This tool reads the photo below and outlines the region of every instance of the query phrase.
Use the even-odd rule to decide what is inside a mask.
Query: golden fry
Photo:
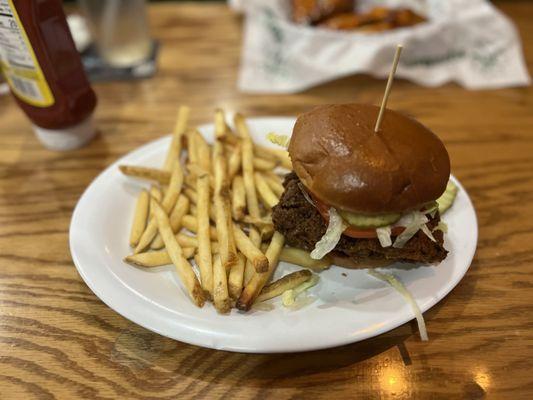
[[[184,194],[188,197],[192,204],[196,205],[198,201],[198,198],[197,193],[195,189],[187,188],[184,189]]]
[[[186,229],[194,233],[198,233],[198,222],[196,216],[191,215],[187,215],[183,217],[182,222],[182,226]],[[211,240],[218,240],[217,237],[217,232],[215,228],[211,226],[210,229],[209,235],[210,235]]]
[[[250,260],[246,260],[244,276],[244,284],[246,286],[251,279],[256,273],[254,266]],[[249,232],[249,237],[251,241],[255,246],[259,248],[261,244],[261,236],[258,230],[254,227],[250,227]],[[265,250],[266,252],[266,247]]]
[[[199,245],[198,240],[196,236],[192,236],[182,233],[178,233],[180,234],[175,235],[176,239],[180,245],[180,246],[185,247],[199,248],[198,247]],[[213,252],[214,253],[218,252],[218,243],[216,242],[211,242],[212,253]]]
[[[171,172],[155,168],[144,167],[138,166],[124,165],[120,165],[119,170],[125,175],[137,178],[155,181],[160,184],[165,185],[169,183],[171,176]]]
[[[242,147],[240,143],[238,143],[231,151],[231,152],[228,158],[228,177],[231,181],[234,178],[241,169],[241,157]]]
[[[125,257],[124,261],[132,265],[143,267],[157,267],[172,264],[172,261],[167,251],[168,250],[162,250],[158,251],[148,252],[135,254]],[[191,247],[182,247],[183,256],[188,259],[194,256],[196,249]]]
[[[198,307],[202,307],[205,302],[205,298],[204,293],[191,266],[185,257],[181,247],[178,243],[170,226],[170,223],[166,212],[156,200],[154,203],[154,216],[157,222],[158,229],[162,237],[169,255],[183,284],[186,288],[192,300]]]
[[[142,190],[137,200],[134,216],[133,222],[131,227],[130,238],[130,246],[135,247],[139,241],[140,238],[146,226],[149,213],[149,195],[146,190]]]
[[[183,172],[179,163],[175,163],[173,169],[168,189],[164,196],[162,203],[162,206],[167,214],[169,213],[175,205],[181,191],[183,183]],[[157,233],[157,225],[153,217],[149,222],[139,241],[138,245],[136,247],[134,252],[138,253],[145,249],[152,241]]]
[[[271,239],[275,231],[274,226],[272,225],[265,225],[260,228],[261,240],[263,241],[267,241]]]
[[[229,185],[227,180],[226,171],[227,166],[224,154],[223,144],[218,139],[214,145],[214,160],[215,188],[213,196],[215,213],[216,231],[219,244],[219,253],[222,264],[227,271],[237,262],[236,249],[232,229],[232,223],[229,192]]]
[[[229,299],[228,288],[226,270],[222,263],[221,259],[219,255],[214,257],[213,268],[213,302],[216,309],[219,313],[228,313],[231,308],[230,297]]]
[[[242,253],[238,253],[238,258],[236,263],[231,269],[229,273],[228,280],[228,289],[230,297],[234,300],[238,299],[241,293],[243,288],[244,272],[246,261],[246,257]]]
[[[284,236],[280,232],[275,232],[268,248],[265,254],[268,260],[268,271],[261,273],[256,273],[244,289],[236,304],[236,307],[241,310],[245,311],[249,310],[268,280],[270,279],[278,263],[280,253],[281,253],[285,240]]]
[[[216,109],[215,112],[215,138],[218,140],[223,140],[226,136],[228,132],[228,127],[226,123],[224,112],[222,109]]]
[[[284,188],[281,182],[281,178],[278,177],[275,173],[271,172],[263,172],[263,177],[266,182],[270,188],[276,195],[279,199],[284,192]]]
[[[190,164],[197,164],[198,162],[197,146],[196,139],[195,139],[197,135],[198,134],[196,130],[190,130],[186,132],[187,144],[187,163]]]
[[[181,221],[183,217],[187,214],[189,210],[190,202],[188,198],[184,195],[180,195],[170,215],[170,222],[173,232],[177,233],[181,228]],[[157,234],[150,246],[153,249],[161,249],[164,245],[161,236]]]
[[[269,227],[273,225],[271,215],[269,215],[263,218],[255,218],[251,216],[247,215],[243,217],[242,221],[245,223],[253,225],[260,228],[267,226]]]
[[[198,242],[197,237],[184,234],[185,233],[180,233],[176,235],[175,234],[176,239],[180,245],[180,246],[185,247],[192,247],[197,248],[198,246]]]
[[[251,262],[256,272],[264,272],[268,270],[268,261],[265,255],[261,251],[250,239],[241,229],[237,224],[233,224],[233,229],[236,246]]]
[[[149,193],[151,199],[152,197],[159,202],[161,201],[163,195],[161,190],[158,186],[152,185]],[[152,214],[152,210],[150,210],[150,217]]]
[[[261,158],[254,157],[253,160],[253,165],[255,170],[265,171],[269,171],[272,170],[278,166],[278,163],[274,161]]]
[[[316,260],[311,258],[309,252],[298,248],[290,247],[284,247],[280,255],[279,259],[281,261],[301,266],[318,272],[328,268],[332,263],[330,259],[326,256],[320,260]],[[267,245],[265,244],[261,246],[262,251],[266,251]]]
[[[276,281],[266,286],[264,286],[256,300],[256,302],[261,302],[278,296],[282,294],[286,291],[294,288],[307,281],[312,277],[312,273],[308,270],[300,270],[284,276]]]
[[[263,146],[259,145],[255,145],[256,154],[261,154],[262,157],[267,158],[271,160],[276,160],[279,164],[279,165],[288,170],[293,170],[291,161],[289,156],[288,151],[281,149],[277,149]]]
[[[173,168],[175,161],[179,162],[179,158],[181,153],[182,143],[182,137],[186,130],[189,116],[190,112],[190,108],[186,106],[181,106],[178,110],[176,123],[174,129],[171,142],[168,150],[163,169],[170,172]]]
[[[236,128],[242,140],[242,168],[244,184],[245,188],[248,213],[254,217],[260,217],[260,211],[257,196],[254,180],[254,168],[253,143],[244,119],[241,114],[236,114],[234,120]]]
[[[198,232],[197,236],[198,240],[198,263],[200,274],[202,287],[211,297],[213,292],[213,271],[211,247],[210,236],[209,232],[210,228],[209,220],[210,198],[210,189],[209,185],[210,179],[209,175],[197,176],[197,185],[196,189],[197,195],[197,208]],[[210,171],[210,154],[209,147],[201,135],[197,132],[194,137],[198,160],[198,165],[206,171]]]
[[[234,177],[232,185],[232,215],[234,220],[240,221],[244,218],[246,210],[246,193],[244,183],[242,176],[238,175]]]
[[[257,172],[254,175],[256,187],[258,193],[261,200],[267,209],[271,209],[278,204],[279,200],[275,193],[271,190],[269,186],[263,177],[263,175]]]

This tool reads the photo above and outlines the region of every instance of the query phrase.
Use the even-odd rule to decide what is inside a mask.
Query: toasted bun
[[[439,138],[422,124],[400,113],[387,109],[378,133],[373,132],[379,110],[378,106],[359,104],[319,106],[297,119],[289,146],[289,152],[295,172],[307,188],[320,200],[329,205],[352,212],[369,214],[408,211],[436,199],[444,192],[450,173],[450,163],[448,153]]]

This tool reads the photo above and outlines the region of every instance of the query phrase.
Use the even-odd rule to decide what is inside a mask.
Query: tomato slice
[[[377,234],[375,229],[359,229],[352,226],[348,226],[343,233],[346,237],[347,236],[354,238],[377,238]],[[327,224],[329,221],[329,207],[314,196],[310,194],[314,202],[317,209]],[[391,229],[391,236],[397,236],[405,230],[405,227],[395,227]]]

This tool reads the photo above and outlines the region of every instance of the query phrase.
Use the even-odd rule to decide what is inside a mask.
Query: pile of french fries
[[[270,211],[278,202],[283,190],[281,175],[292,168],[286,149],[274,149],[254,144],[243,115],[236,114],[234,118],[235,131],[228,126],[223,110],[217,109],[214,117],[215,141],[211,146],[197,129],[191,129],[188,124],[190,109],[183,105],[179,110],[172,138],[162,169],[121,164],[120,169],[127,176],[152,181],[150,190],[142,190],[137,201],[130,236],[130,245],[134,250],[124,261],[130,264],[147,268],[173,264],[192,301],[201,308],[207,300],[212,301],[218,312],[227,314],[233,306],[246,312],[254,303],[275,297],[308,281],[313,276],[309,269],[317,271],[329,267],[329,260],[312,260],[306,251],[284,246],[284,236],[274,230]],[[288,274],[275,282],[268,284],[280,260],[309,268]],[[197,266],[198,275],[193,266]]]

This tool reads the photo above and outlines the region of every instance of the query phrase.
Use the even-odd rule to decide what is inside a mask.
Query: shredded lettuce
[[[252,305],[252,309],[254,310],[261,311],[267,311],[265,312],[271,311],[275,309],[275,307],[273,304],[264,302],[257,302]]]
[[[323,258],[327,254],[333,250],[339,241],[341,236],[343,232],[347,226],[341,217],[335,209],[332,206],[329,210],[329,223],[327,229],[325,233],[322,237],[316,244],[314,249],[310,254],[311,258],[318,260]]]
[[[447,233],[448,232],[448,228],[447,224],[443,221],[441,220],[433,230],[433,232],[439,230],[443,232],[443,233]]]
[[[319,279],[318,275],[313,274],[312,277],[298,286],[292,289],[285,291],[282,296],[282,302],[283,306],[287,307],[294,306],[295,302],[298,295],[304,292],[318,283]]]
[[[397,237],[393,245],[391,245],[395,248],[402,248],[418,231],[423,228],[428,221],[428,219],[423,213],[418,211],[415,211],[409,214],[409,222],[405,226],[405,230],[399,235]]]
[[[379,240],[381,246],[385,248],[386,247],[388,247],[392,245],[391,232],[391,227],[389,226],[386,226],[382,227],[376,228],[376,233]]]
[[[305,296],[301,295],[292,305],[286,307],[290,309],[290,310],[295,311],[299,310],[313,303],[317,298],[314,296]]]
[[[285,148],[287,148],[289,144],[290,140],[289,136],[285,135],[281,135],[272,132],[267,134],[267,139],[271,142]]]
[[[425,224],[421,226],[421,228],[422,232],[427,235],[430,239],[431,241],[436,242],[436,240],[426,224]]]
[[[298,182],[298,186],[302,193],[305,199],[314,207],[316,207],[315,203],[307,191],[304,186],[301,182]]]
[[[372,276],[388,283],[404,297],[411,307],[415,316],[418,325],[420,336],[422,341],[428,341],[428,335],[424,319],[421,311],[418,305],[412,295],[404,285],[394,276],[390,274],[384,273],[374,270],[368,270],[367,272]]]

